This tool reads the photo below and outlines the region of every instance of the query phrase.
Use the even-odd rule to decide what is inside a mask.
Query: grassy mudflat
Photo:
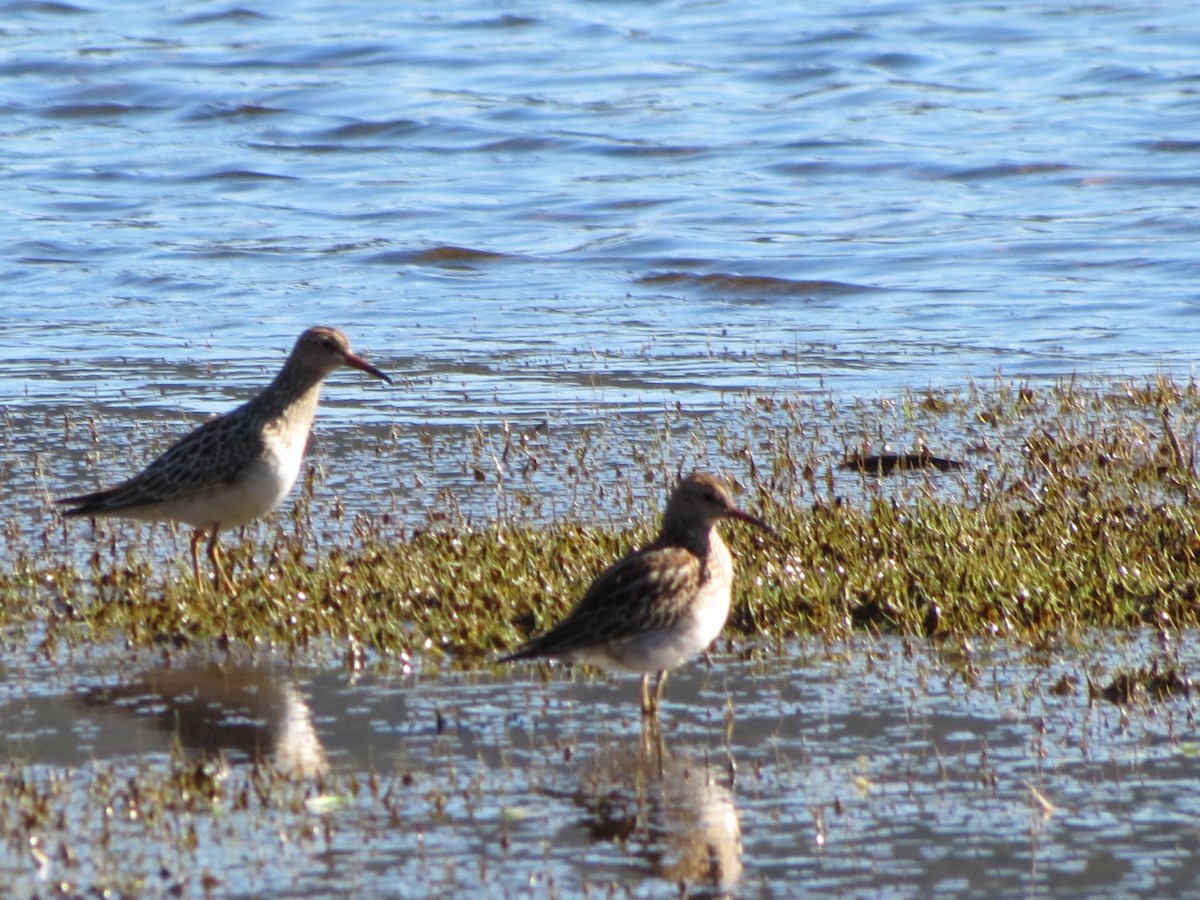
[[[1005,383],[840,405],[831,397],[747,395],[711,416],[675,409],[601,428],[480,427],[460,446],[423,431],[363,439],[359,454],[320,456],[287,512],[225,541],[238,589],[235,598],[193,585],[184,534],[120,521],[64,528],[47,509],[45,458],[58,436],[43,428],[40,452],[11,454],[0,484],[13,502],[0,542],[0,713],[9,757],[0,770],[0,876],[13,896],[441,895],[501,887],[511,894],[623,896],[641,890],[699,896],[784,893],[799,880],[838,893],[1086,893],[1090,889],[1173,896],[1192,883],[1197,760],[1191,687],[1200,547],[1193,454],[1200,408],[1197,386],[1154,380],[1033,386]],[[526,667],[490,667],[491,656],[559,618],[599,569],[650,534],[671,478],[692,466],[720,471],[737,484],[739,505],[764,515],[777,535],[725,526],[740,572],[726,651],[680,669],[669,693],[662,749],[645,743],[630,679],[540,678]],[[404,496],[362,503],[353,486],[385,479],[393,467],[404,478]],[[96,439],[95,480],[112,480],[131,459],[110,460]],[[884,454],[910,469],[872,476]],[[965,466],[924,465],[928,455]]]
[[[838,405],[829,397],[746,396],[710,421],[668,409],[655,427],[600,432],[583,429],[550,442],[534,428],[516,436],[508,426],[460,446],[463,502],[505,511],[500,516],[467,515],[442,492],[439,513],[418,526],[358,510],[349,525],[342,497],[323,495],[321,477],[310,477],[290,512],[226,544],[239,587],[236,597],[196,589],[184,563],[161,550],[185,540],[126,521],[65,530],[52,522],[32,538],[9,520],[7,565],[0,577],[0,618],[11,636],[36,622],[44,646],[116,639],[134,644],[245,643],[299,653],[318,645],[351,662],[363,655],[423,654],[470,666],[552,622],[569,608],[596,572],[650,534],[667,486],[680,465],[718,470],[735,482],[741,506],[761,512],[778,532],[771,538],[735,526],[723,528],[738,563],[738,586],[727,636],[778,639],[807,634],[839,639],[859,629],[954,637],[993,635],[1036,644],[1086,628],[1197,626],[1200,524],[1194,457],[1200,388],[1161,378],[1032,386],[1000,381],[947,392],[905,392],[894,398]],[[957,471],[914,469],[885,476],[865,474],[845,461],[889,450],[931,454],[966,464]],[[542,516],[546,495],[586,496],[605,521]],[[342,522],[338,540],[317,539],[322,520]],[[64,544],[95,547],[89,557],[64,552]]]

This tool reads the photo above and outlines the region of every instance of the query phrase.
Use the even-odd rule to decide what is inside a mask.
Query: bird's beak
[[[383,372],[352,352],[345,355],[345,364],[351,367],[372,375],[390,384],[392,383],[392,379]]]
[[[760,518],[735,507],[729,510],[726,515],[731,518],[751,524],[773,536],[775,535],[775,530]]]

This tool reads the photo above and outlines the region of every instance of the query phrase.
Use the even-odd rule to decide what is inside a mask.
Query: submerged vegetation
[[[1086,810],[1125,817],[1164,768],[1163,795],[1186,795],[1193,710],[1133,717],[1149,706],[1193,698],[1179,633],[1198,625],[1200,526],[1195,460],[1200,387],[1156,379],[1033,387],[1005,382],[840,406],[827,396],[748,395],[716,411],[596,415],[583,425],[507,424],[451,432],[393,429],[331,454],[315,453],[303,488],[284,513],[224,540],[236,593],[195,587],[183,532],[121,521],[66,525],[50,512],[48,462],[91,431],[86,463],[98,481],[151,455],[178,430],[130,437],[130,459],[110,460],[101,427],[6,418],[0,483],[8,508],[0,549],[0,664],[7,666],[9,763],[0,771],[0,869],[13,896],[214,896],[283,893],[307,896],[490,889],[619,897],[647,876],[677,886],[680,896],[715,896],[793,882],[811,831],[810,875],[828,863],[887,887],[889,853],[902,860],[894,884],[912,885],[899,822],[917,822],[915,860],[926,860],[930,839],[979,852],[978,831],[996,829],[1022,880],[1039,871],[1038,847],[1091,846],[1097,832]],[[694,467],[722,472],[736,487],[740,506],[764,516],[776,533],[723,524],[737,566],[736,599],[722,645],[738,652],[707,692],[725,703],[681,702],[670,713],[672,747],[630,738],[599,682],[585,701],[485,669],[495,656],[562,617],[597,572],[650,535],[671,479]],[[102,729],[131,733],[112,760],[91,740]],[[1118,829],[1100,852],[1150,853]],[[171,737],[168,752],[135,729],[152,717]],[[979,686],[966,719],[953,696],[959,682]],[[363,496],[363,484],[399,484],[391,496]],[[786,835],[787,866],[772,868],[778,835]],[[757,651],[797,636],[787,655]],[[1058,802],[1083,813],[1052,819]],[[266,666],[240,668],[262,648]],[[699,664],[678,678],[708,679]],[[1090,640],[1101,658],[1074,652]],[[858,706],[870,694],[869,729]]]
[[[457,485],[442,485],[423,518],[360,510],[348,523],[344,498],[327,495],[315,468],[289,515],[227,544],[238,592],[197,591],[181,565],[137,543],[145,527],[121,522],[99,524],[94,538],[75,532],[67,540],[95,546],[87,557],[63,552],[63,527],[48,518],[39,538],[8,521],[8,563],[0,575],[0,616],[10,636],[36,620],[42,646],[117,638],[134,645],[250,644],[288,651],[331,650],[347,661],[419,655],[472,667],[561,617],[598,570],[649,535],[670,478],[692,466],[722,471],[737,485],[742,506],[761,512],[777,531],[772,538],[727,524],[724,530],[739,567],[735,601],[726,637],[775,641],[802,634],[838,639],[861,629],[956,639],[986,634],[1038,645],[1089,628],[1184,628],[1199,625],[1200,523],[1194,456],[1200,388],[1162,379],[1083,383],[1073,380],[1042,388],[1002,381],[952,392],[908,392],[894,399],[839,408],[828,397],[749,396],[712,418],[670,409],[627,430],[580,428],[549,440],[543,427],[479,429],[459,454]],[[955,462],[956,466],[899,467],[889,476],[844,463],[891,451]],[[555,494],[603,513],[599,522],[543,511]],[[421,432],[412,468],[452,453]],[[387,459],[383,440],[370,454]]]

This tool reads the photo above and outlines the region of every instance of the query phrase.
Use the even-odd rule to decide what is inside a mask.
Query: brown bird
[[[510,661],[548,657],[642,675],[641,708],[644,715],[656,714],[669,671],[709,645],[721,631],[730,612],[733,560],[717,529],[717,522],[730,517],[772,531],[762,520],[737,508],[724,482],[712,475],[697,472],[682,480],[670,495],[658,536],[646,546],[628,554],[598,576],[573,610],[558,624],[499,661]],[[652,693],[650,686],[650,674],[659,673]]]
[[[135,476],[112,488],[54,501],[68,507],[65,517],[117,516],[152,522],[177,521],[196,528],[191,544],[194,575],[200,584],[199,543],[206,532],[212,533],[206,552],[221,585],[232,594],[233,586],[221,565],[218,543],[219,530],[245,525],[280,506],[298,477],[318,403],[323,378],[342,365],[358,369],[390,383],[392,379],[354,353],[345,334],[334,328],[319,326],[303,331],[279,373],[265,389],[245,404],[196,428]]]

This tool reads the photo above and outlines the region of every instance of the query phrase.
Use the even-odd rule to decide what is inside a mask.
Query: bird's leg
[[[233,584],[222,568],[218,540],[219,532],[218,528],[213,528],[211,538],[208,545],[207,554],[214,567],[218,581],[227,594],[232,597],[235,593]]]
[[[667,670],[663,670],[658,673],[653,692],[650,689],[650,677],[649,672],[643,675],[641,686],[641,709],[643,716],[656,716],[667,677]]]
[[[654,711],[656,714],[660,706],[666,683],[668,674],[668,670],[664,669],[658,673],[654,691],[653,706]]]
[[[200,569],[199,554],[199,544],[204,535],[204,530],[200,529],[194,531],[190,544],[191,554],[193,565],[193,571],[195,580],[198,586],[204,585],[203,582]]]

